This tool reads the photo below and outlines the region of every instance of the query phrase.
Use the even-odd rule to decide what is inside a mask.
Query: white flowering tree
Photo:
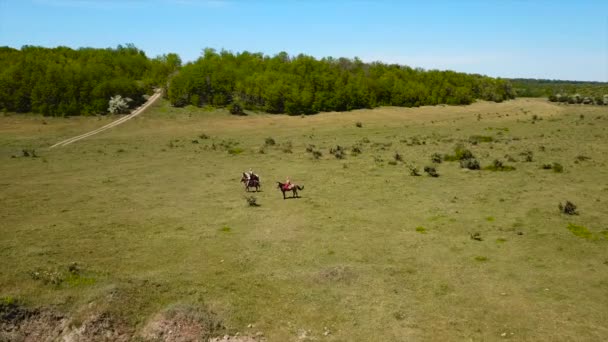
[[[129,112],[129,104],[133,100],[129,98],[124,98],[120,95],[116,95],[116,96],[110,98],[109,103],[108,111],[112,114],[124,114]]]

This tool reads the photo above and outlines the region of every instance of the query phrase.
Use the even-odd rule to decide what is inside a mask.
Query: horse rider
[[[253,172],[252,168],[250,168],[249,171],[245,172],[244,172],[247,178],[247,182],[249,185],[249,181],[253,179],[258,179],[256,180],[260,181],[260,177]]]
[[[285,191],[292,190],[293,186],[294,186],[291,182],[289,178],[289,177],[290,176],[286,177],[286,180],[284,184],[283,188]]]

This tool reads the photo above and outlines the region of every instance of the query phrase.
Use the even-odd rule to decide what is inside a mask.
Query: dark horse
[[[248,178],[246,173],[243,173],[241,181],[245,185],[245,189],[248,193],[249,192],[249,188],[255,188],[257,193],[257,190],[258,192],[261,186],[261,183],[258,175],[254,174],[253,174],[249,177]]]
[[[293,194],[292,198],[296,198],[299,197],[298,192],[298,190],[303,190],[304,188],[304,186],[300,186],[296,184],[292,184],[292,185],[290,189],[286,189],[285,186],[285,184],[280,182],[276,182],[278,183],[278,188],[282,191],[283,195],[283,198],[286,199],[285,194],[286,192],[291,191],[292,191]]]

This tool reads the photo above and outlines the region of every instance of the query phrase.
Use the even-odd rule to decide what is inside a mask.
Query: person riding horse
[[[255,174],[251,168],[247,172],[243,172],[243,177],[241,180],[245,185],[246,191],[250,187],[255,187],[257,191],[260,186],[260,177],[256,174]]]

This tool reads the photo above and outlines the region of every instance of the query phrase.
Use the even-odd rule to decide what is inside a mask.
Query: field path
[[[161,91],[157,91],[154,95],[151,96],[145,104],[141,106],[130,114],[116,120],[106,125],[92,131],[70,138],[57,143],[49,147],[52,148],[59,146],[66,146],[72,143],[82,139],[86,138],[114,127],[119,125],[140,114],[144,111],[158,99],[159,99],[162,93]]]

